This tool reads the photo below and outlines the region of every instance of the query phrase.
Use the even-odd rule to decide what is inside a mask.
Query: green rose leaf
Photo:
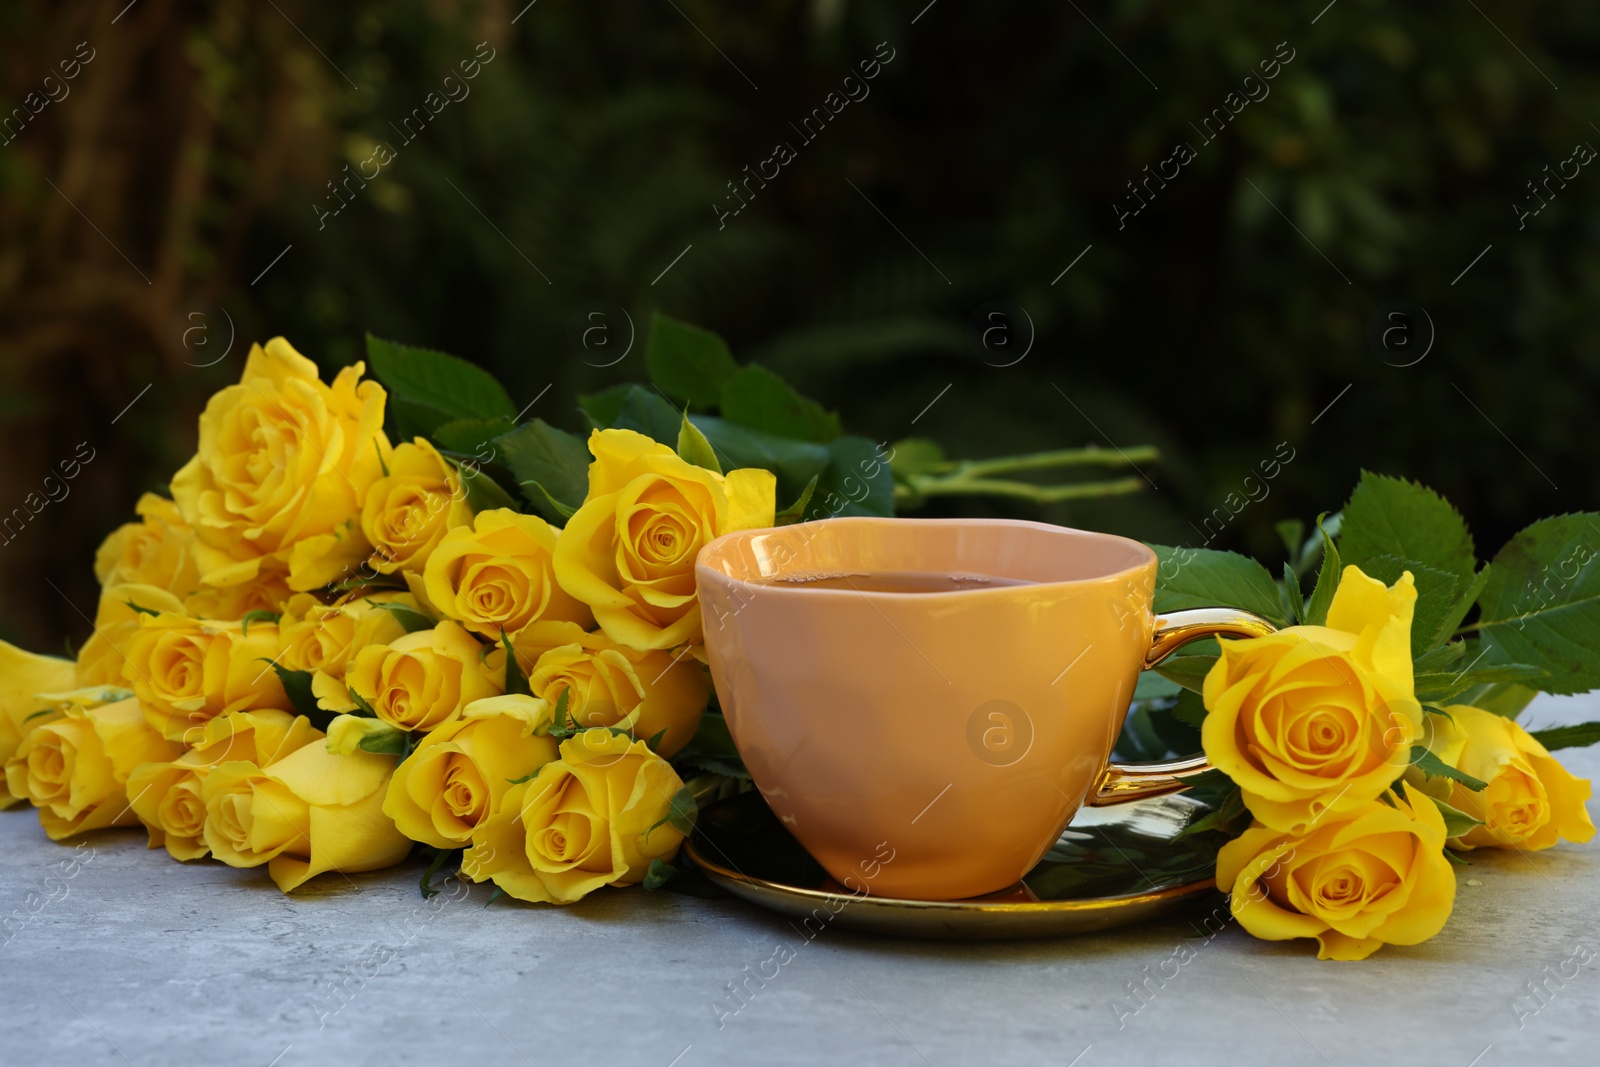
[[[694,425],[685,414],[681,420],[677,444],[677,453],[682,460],[718,474],[723,473],[718,459],[713,448],[703,432]]]
[[[790,525],[803,521],[810,502],[819,480],[819,476],[813,476],[794,503],[783,509],[776,512],[774,526]]]
[[[1543,668],[1525,664],[1498,664],[1460,671],[1416,672],[1415,677],[1415,692],[1418,700],[1436,702],[1450,700],[1474,687],[1498,682],[1537,682],[1543,680],[1546,673]]]
[[[291,670],[269,660],[263,660],[270,663],[282,684],[291,705],[298,714],[307,717],[315,728],[325,731],[335,714],[320,707],[312,690],[312,672],[301,670]]]
[[[1253,559],[1236,553],[1214,550],[1152,545],[1160,561],[1155,599],[1155,611],[1166,612],[1198,607],[1236,607],[1255,613],[1280,626],[1286,624],[1276,582],[1265,568]]]
[[[1542,667],[1550,675],[1540,688],[1555,694],[1580,693],[1600,686],[1600,564],[1595,561],[1600,545],[1600,513],[1578,513],[1544,519],[1519,532],[1493,559],[1491,572],[1478,601],[1480,635],[1490,663],[1522,663]]]
[[[802,396],[778,376],[762,367],[753,365],[746,367],[722,386],[720,407],[722,417],[731,422],[784,437],[821,442],[831,441],[842,433],[838,416],[825,410],[816,402]]]
[[[654,384],[669,396],[703,409],[718,406],[724,386],[740,372],[724,340],[714,333],[658,314],[652,317],[651,334],[646,353],[646,362],[649,374]]]
[[[1302,618],[1307,625],[1325,625],[1327,615],[1342,574],[1342,560],[1328,527],[1333,525],[1333,521],[1324,522],[1325,516],[1318,516],[1317,524],[1323,547],[1323,556],[1311,598],[1306,604]]]
[[[657,392],[637,384],[627,384],[580,397],[578,403],[593,427],[598,429],[613,428],[634,430],[670,447],[676,445],[682,414]]]
[[[1474,791],[1480,791],[1487,787],[1487,783],[1449,766],[1435,754],[1423,746],[1414,746],[1411,752],[1411,764],[1419,770],[1428,778],[1442,777],[1459,783]]]
[[[1483,825],[1483,821],[1443,801],[1430,797],[1443,818],[1447,837],[1451,839],[1460,837],[1469,832],[1475,827]]]
[[[437,895],[439,891],[432,886],[433,879],[446,864],[453,862],[459,863],[465,850],[434,849],[429,846],[419,846],[419,850],[425,855],[431,851],[434,857],[420,879],[420,886],[423,897],[427,899]]]
[[[856,515],[892,516],[894,512],[894,483],[889,464],[882,461],[878,446],[866,438],[846,435],[827,443],[829,463],[820,474],[808,515],[810,519]]]
[[[646,839],[656,829],[663,825],[669,825],[681,834],[687,835],[692,831],[698,811],[698,804],[693,791],[686,786],[675,793],[670,801],[667,814],[650,827],[646,832]]]
[[[445,423],[433,429],[428,437],[440,450],[480,459],[486,463],[496,455],[492,443],[498,437],[512,430],[515,424],[511,417],[499,417],[491,419],[460,419]]]
[[[691,416],[691,420],[704,434],[726,469],[754,467],[769,470],[776,475],[778,500],[792,500],[798,498],[813,479],[819,481],[834,458],[827,445],[793,440],[740,426],[722,419],[708,416]]]
[[[585,442],[574,435],[551,426],[542,419],[535,419],[495,439],[493,443],[500,460],[518,482],[528,500],[547,519],[562,524],[582,504],[587,494],[587,472],[591,457]]]
[[[389,393],[389,406],[400,438],[427,435],[443,424],[460,419],[515,418],[516,409],[502,385],[487,372],[469,362],[444,353],[382,340],[369,333],[366,339],[367,358],[374,376],[381,381]]]
[[[1548,750],[1585,746],[1600,742],[1600,721],[1564,726],[1530,732],[1531,736]]]
[[[281,613],[268,609],[256,609],[246,613],[241,620],[243,636],[248,636],[249,625],[253,622],[268,622],[277,623],[281,618]]]
[[[532,695],[528,678],[522,667],[508,635],[502,629],[501,642],[506,658],[504,688],[506,694]],[[564,712],[566,691],[563,690],[560,710]]]
[[[1283,566],[1283,600],[1285,612],[1291,623],[1299,623],[1304,617],[1305,605],[1299,579],[1290,563],[1285,562]]]
[[[1203,690],[1204,679],[1218,660],[1218,656],[1185,655],[1169,657],[1153,668],[1155,673],[1184,689],[1200,694]]]
[[[1477,568],[1477,555],[1467,525],[1453,506],[1432,490],[1412,482],[1364,471],[1343,513],[1339,545],[1344,562],[1368,570],[1367,561],[1384,556],[1413,560],[1456,577],[1464,584]]]
[[[460,479],[468,507],[475,514],[487,510],[502,509],[519,510],[515,499],[489,475],[469,462],[451,461]]]
[[[678,875],[679,869],[659,858],[654,858],[648,866],[642,885],[644,889],[653,891],[661,888]]]
[[[373,601],[372,606],[377,609],[387,611],[410,633],[433,629],[437,621],[420,611],[402,602],[379,602]]]

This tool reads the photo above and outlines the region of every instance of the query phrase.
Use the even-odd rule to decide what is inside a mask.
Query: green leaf
[[[704,433],[725,469],[753,467],[769,470],[777,476],[777,499],[790,500],[798,498],[813,479],[820,480],[834,458],[827,445],[791,440],[744,427],[710,416],[691,416],[691,421]]]
[[[358,742],[358,746],[361,750],[377,754],[396,755],[403,757],[409,754],[413,746],[413,738],[406,731],[397,728],[386,731],[364,735]]]
[[[1261,564],[1243,555],[1224,551],[1152,545],[1160,560],[1154,610],[1161,613],[1198,607],[1235,607],[1250,611],[1280,625],[1285,623],[1276,582]]]
[[[893,516],[894,481],[889,465],[881,460],[877,444],[865,438],[847,435],[828,442],[829,463],[819,475],[808,518],[817,518],[858,515]]]
[[[679,872],[677,868],[659,858],[655,858],[650,862],[643,880],[643,888],[647,890],[655,890],[661,888],[674,878]]]
[[[504,688],[506,694],[532,695],[527,675],[522,669],[516,652],[508,635],[502,629],[501,642],[506,658]],[[563,690],[563,699],[567,691]]]
[[[431,863],[420,878],[420,888],[424,898],[428,899],[438,894],[439,890],[432,888],[432,880],[444,866],[453,860],[459,862],[465,850],[457,849],[430,849],[435,853]]]
[[[160,612],[141,605],[131,600],[124,601],[128,607],[137,613],[152,616],[159,616]]]
[[[1531,736],[1548,750],[1585,746],[1600,742],[1600,721],[1556,727],[1543,730],[1530,732]]]
[[[470,463],[453,461],[465,493],[467,506],[476,514],[486,510],[505,509],[517,511],[516,501],[491,477]]]
[[[337,713],[321,709],[312,690],[312,671],[291,670],[269,660],[263,660],[270,663],[282,684],[291,705],[298,714],[307,717],[316,729],[325,730]]]
[[[248,636],[248,630],[251,622],[269,621],[276,624],[281,618],[281,613],[267,609],[256,609],[246,613],[241,619],[243,636]]]
[[[697,767],[719,774],[748,781],[750,776],[741,761],[723,715],[712,709],[703,713],[694,736],[673,758],[674,764]]]
[[[610,388],[600,393],[581,396],[578,402],[594,428],[632,429],[670,447],[675,447],[682,415],[660,394],[639,384],[627,384]]]
[[[663,825],[670,825],[673,829],[686,836],[692,831],[698,808],[694,793],[687,786],[677,791],[670,800],[667,814],[646,831],[646,841],[653,831]]]
[[[1451,699],[1476,686],[1502,682],[1534,682],[1543,680],[1547,675],[1543,668],[1525,664],[1494,664],[1463,671],[1419,672],[1415,674],[1415,690],[1418,701],[1442,701]]]
[[[388,403],[401,438],[431,434],[437,427],[459,419],[515,418],[516,409],[501,384],[485,371],[469,362],[441,352],[407,346],[379,339],[369,333],[366,340],[367,356],[372,372],[384,385],[389,393]]]
[[[842,433],[838,416],[825,410],[816,402],[800,395],[781,378],[762,367],[753,365],[744,368],[722,386],[720,404],[721,416],[730,422],[788,438],[821,442],[831,441]]]
[[[1483,821],[1445,802],[1429,796],[1443,818],[1448,839],[1461,837],[1476,827],[1483,825]]]
[[[515,477],[527,498],[547,519],[562,523],[584,502],[588,488],[587,472],[591,457],[586,443],[576,436],[551,426],[542,419],[535,419],[495,439],[493,443],[500,461]]]
[[[1494,558],[1490,576],[1479,599],[1481,637],[1491,662],[1532,664],[1545,668],[1551,677],[1541,688],[1550,693],[1569,694],[1600,687],[1600,563],[1596,562],[1596,546],[1600,546],[1600,513],[1578,513],[1544,519],[1519,532]]]
[[[377,719],[378,717],[370,702],[354,689],[346,687],[351,701],[356,705],[357,711],[345,713],[361,717]]]
[[[1412,482],[1364,471],[1344,511],[1339,546],[1345,565],[1354,564],[1368,571],[1368,561],[1385,555],[1414,561],[1452,575],[1464,584],[1477,568],[1477,555],[1469,532],[1458,511],[1434,491]]]
[[[1458,595],[1455,604],[1443,613],[1439,626],[1433,635],[1428,648],[1440,646],[1451,640],[1474,604],[1479,598],[1491,575],[1492,565],[1485,564],[1476,574],[1463,592]]]
[[[658,751],[660,742],[668,732],[666,728],[663,728],[646,740],[647,747],[653,752]]]
[[[1305,606],[1299,579],[1290,563],[1285,562],[1283,569],[1283,597],[1285,612],[1291,623],[1299,623],[1304,614]]]
[[[404,628],[408,634],[433,629],[437,621],[420,611],[402,602],[393,601],[385,602],[370,601],[373,608],[389,612]]]
[[[722,339],[716,334],[657,313],[652,319],[650,338],[646,353],[646,363],[651,380],[667,395],[703,409],[718,406],[724,386],[739,373],[739,367]]]
[[[1317,524],[1323,545],[1323,556],[1314,589],[1303,616],[1304,622],[1309,625],[1325,625],[1328,612],[1342,574],[1342,563],[1340,554],[1324,521],[1325,516],[1318,516]]]
[[[1469,705],[1514,720],[1527,706],[1538,693],[1535,689],[1513,682],[1491,684],[1471,689],[1457,696],[1457,702]]]
[[[1461,640],[1450,643],[1416,656],[1414,662],[1414,669],[1419,673],[1440,671],[1464,657],[1469,644],[1469,641]]]
[[[1242,799],[1242,792],[1235,786],[1220,801],[1211,812],[1185,827],[1180,833],[1180,837],[1212,831],[1235,834],[1248,822],[1249,813]]]
[[[1416,560],[1385,555],[1370,558],[1361,566],[1365,574],[1387,585],[1393,585],[1406,570],[1412,573],[1417,594],[1410,637],[1413,654],[1418,650],[1426,651],[1442,628],[1444,621],[1454,609],[1459,598],[1458,590],[1468,579],[1454,575]],[[1351,561],[1345,556],[1345,564]]]
[[[813,476],[794,503],[775,514],[774,526],[781,526],[793,524],[803,521],[804,516],[819,480],[819,476]]]
[[[1411,752],[1411,763],[1428,778],[1443,777],[1459,783],[1474,791],[1480,791],[1486,788],[1487,783],[1449,766],[1435,754],[1424,746],[1414,746]]]
[[[487,908],[500,898],[505,895],[505,891],[500,886],[496,885],[486,901],[484,907]]]
[[[1191,690],[1184,690],[1179,695],[1176,703],[1170,713],[1175,720],[1197,731],[1201,729],[1207,711],[1199,693]]]
[[[460,419],[445,423],[433,429],[428,438],[441,450],[472,456],[483,462],[487,462],[495,457],[494,440],[511,431],[515,425],[513,418],[507,416],[490,419]]]
[[[1156,673],[1187,690],[1197,693],[1203,692],[1204,679],[1218,660],[1219,656],[1185,655],[1174,655],[1167,658],[1153,668]]]
[[[907,478],[913,475],[930,475],[948,472],[953,465],[947,458],[943,450],[935,441],[919,438],[906,438],[896,442],[890,447],[891,465],[895,476]]]
[[[679,457],[690,464],[721,474],[723,472],[715,452],[705,434],[692,423],[685,412],[681,420],[676,448]]]

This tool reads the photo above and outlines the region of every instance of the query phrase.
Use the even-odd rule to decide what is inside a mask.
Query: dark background
[[[1529,520],[1595,503],[1600,166],[1548,185],[1548,205],[1520,229],[1515,207],[1583,141],[1600,146],[1599,11],[1592,3],[1348,0],[1030,3],[990,0],[820,0],[734,4],[681,0],[344,3],[23,2],[0,5],[0,102],[8,115],[85,41],[95,57],[0,149],[0,514],[9,513],[85,441],[96,457],[0,554],[0,636],[52,651],[85,635],[94,604],[93,547],[190,455],[204,398],[238,376],[249,344],[281,333],[327,369],[360,358],[364,331],[457,353],[497,373],[531,414],[579,430],[578,393],[644,375],[642,339],[622,361],[573,341],[595,300],[625,308],[640,332],[654,309],[719,330],[742,360],[757,359],[841,412],[847,429],[882,441],[923,434],[963,457],[1083,445],[1157,444],[1164,455],[1140,496],[1068,506],[995,505],[997,511],[1199,545],[1201,523],[1287,442],[1295,457],[1210,543],[1256,552],[1277,569],[1276,520],[1339,508],[1361,467],[1409,475],[1446,493],[1465,513],[1486,555]],[[973,348],[970,319],[995,300],[1023,308],[1037,335],[1020,363]],[[811,144],[791,129],[883,43],[895,57]],[[485,40],[496,57],[410,144],[394,129]],[[722,229],[713,206],[782,139],[799,155]],[[1293,50],[1294,59],[1208,144],[1194,128],[1262,63]],[[1113,202],[1184,140],[1198,155],[1120,230]],[[380,140],[398,155],[337,217],[327,183],[370,156]],[[1437,333],[1430,351],[1421,320],[1375,349],[1367,323],[1397,298],[1420,304]]]

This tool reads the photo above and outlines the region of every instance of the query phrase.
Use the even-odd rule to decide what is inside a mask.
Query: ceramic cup
[[[1151,548],[1127,538],[1023,521],[989,519],[927,520],[851,517],[729,534],[706,545],[696,563],[709,668],[734,742],[765,801],[812,856],[838,881],[857,892],[924,900],[960,899],[1004,891],[1037,863],[1083,804],[1101,805],[1174,791],[1207,767],[1202,756],[1159,764],[1123,765],[1107,762],[1140,673],[1189,640],[1211,635],[1260,636],[1274,629],[1263,619],[1235,609],[1205,608],[1155,615],[1151,607],[1158,562]],[[876,574],[885,572],[984,575],[1027,583],[939,592],[884,592],[809,585],[796,577]]]

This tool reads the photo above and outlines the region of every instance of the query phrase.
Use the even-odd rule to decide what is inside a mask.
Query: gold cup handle
[[[1276,628],[1264,618],[1242,610],[1229,608],[1200,608],[1157,616],[1151,645],[1145,657],[1144,668],[1150,669],[1186,643],[1210,636],[1260,637],[1276,632]],[[1103,806],[1167,794],[1183,789],[1194,779],[1212,768],[1203,754],[1184,759],[1134,764],[1108,763],[1086,803],[1090,806]]]

